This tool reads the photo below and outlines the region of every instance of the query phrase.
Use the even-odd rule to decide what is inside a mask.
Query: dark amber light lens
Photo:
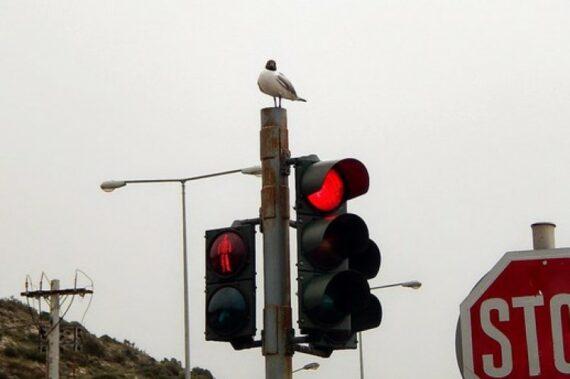
[[[245,243],[241,237],[236,233],[232,232],[226,232],[219,235],[211,245],[209,253],[209,264],[213,271],[222,276],[228,276],[236,274],[244,267],[247,257],[247,248]]]
[[[326,175],[323,181],[321,188],[307,196],[307,198],[311,205],[321,212],[330,212],[339,207],[344,200],[345,196],[345,185],[343,180],[339,173],[332,168]]]

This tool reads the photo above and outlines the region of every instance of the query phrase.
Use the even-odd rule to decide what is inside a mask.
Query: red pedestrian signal
[[[236,348],[253,340],[256,331],[255,324],[256,311],[255,304],[255,231],[254,225],[241,225],[233,227],[206,231],[206,340],[223,341],[230,342]]]
[[[246,245],[242,237],[235,233],[236,232],[224,232],[216,237],[210,248],[208,260],[210,266],[216,274],[223,276],[233,275],[240,271],[246,262],[248,253]]]

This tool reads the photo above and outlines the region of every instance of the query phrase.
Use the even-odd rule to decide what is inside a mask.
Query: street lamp
[[[392,287],[402,287],[414,289],[419,289],[422,285],[422,283],[418,281],[414,280],[415,281],[410,281],[391,284],[386,285],[382,285],[369,288],[372,290],[387,288]]]
[[[416,280],[411,281],[401,282],[371,287],[370,290],[374,290],[387,288],[394,287],[401,287],[415,289],[419,289],[422,285],[422,283]],[[360,379],[364,379],[363,351],[362,333],[358,331],[358,338],[360,366]]]
[[[185,379],[190,379],[190,358],[189,321],[188,269],[187,248],[187,236],[186,197],[186,182],[213,177],[227,175],[235,173],[241,173],[245,175],[261,176],[261,167],[257,166],[219,172],[197,176],[184,178],[164,179],[125,180],[112,180],[103,182],[99,187],[106,192],[111,192],[128,184],[168,183],[181,183],[181,196],[183,240],[183,261],[184,283],[184,319],[185,341]]]
[[[304,370],[317,370],[320,366],[320,364],[316,362],[311,362],[313,363],[309,363],[300,368],[293,370],[292,373],[293,373]]]

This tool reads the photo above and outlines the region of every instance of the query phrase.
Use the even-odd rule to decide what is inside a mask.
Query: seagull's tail
[[[308,101],[302,98],[297,98],[295,100],[297,101],[306,102]]]

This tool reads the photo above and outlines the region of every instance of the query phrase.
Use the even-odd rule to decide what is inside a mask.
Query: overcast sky
[[[259,109],[273,103],[257,89],[256,80],[267,59],[272,57],[308,103],[287,103],[292,155],[318,154],[323,160],[354,156],[366,163],[372,180],[368,195],[350,202],[350,209],[364,218],[384,257],[376,285],[417,278],[425,284],[420,290],[388,289],[377,293],[385,310],[381,327],[365,333],[364,352],[367,378],[458,378],[453,339],[460,304],[474,284],[506,251],[532,248],[530,224],[541,219],[557,223],[557,247],[570,246],[569,178],[570,142],[570,3],[566,1],[263,1],[44,1],[0,0],[0,297],[19,296],[26,273],[38,280],[42,271],[72,287],[74,269],[81,268],[94,279],[96,295],[84,323],[92,332],[130,340],[155,357],[183,357],[183,317],[180,192],[176,184],[129,186],[108,195],[98,187],[106,179],[184,177],[259,164]],[[255,217],[260,203],[260,179],[236,175],[192,183],[188,191],[192,365],[209,368],[217,378],[262,378],[264,364],[258,349],[235,353],[227,343],[204,342],[204,230],[230,225],[233,219]],[[336,352],[330,360],[295,354],[294,367],[318,360],[320,369],[295,376],[338,379],[358,377],[358,352]],[[75,303],[69,316],[80,319],[86,301]]]

